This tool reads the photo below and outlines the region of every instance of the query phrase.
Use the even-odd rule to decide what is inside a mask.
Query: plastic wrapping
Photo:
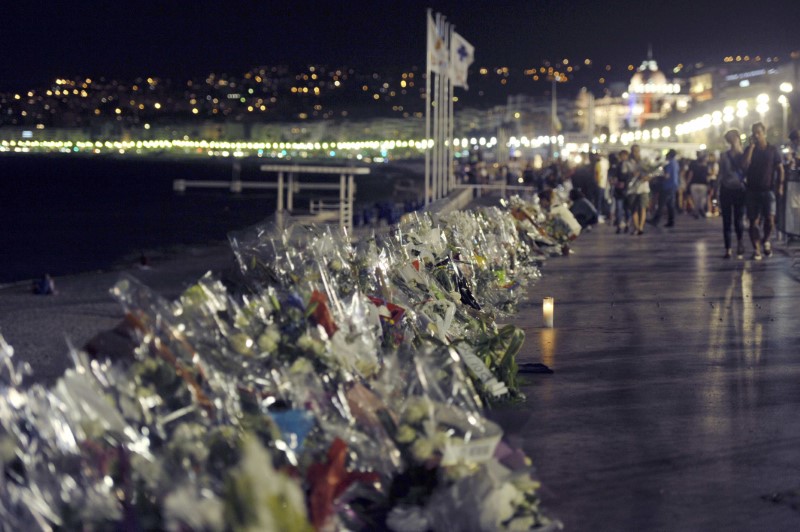
[[[0,491],[0,520],[15,529],[118,529],[221,530],[229,527],[259,529],[518,529],[556,526],[541,515],[527,457],[502,440],[502,429],[484,416],[483,409],[494,402],[519,398],[515,359],[524,338],[520,329],[495,321],[513,310],[527,284],[540,278],[539,264],[561,240],[538,205],[512,197],[510,209],[492,208],[441,215],[413,214],[388,234],[372,235],[353,245],[344,231],[305,225],[264,223],[229,236],[242,275],[238,283],[224,282],[208,273],[174,301],[165,300],[134,279],[124,276],[110,291],[126,311],[125,326],[138,343],[130,358],[106,361],[72,349],[74,365],[53,387],[23,386],[27,368],[13,363],[13,349],[0,339],[0,452],[5,470]]]

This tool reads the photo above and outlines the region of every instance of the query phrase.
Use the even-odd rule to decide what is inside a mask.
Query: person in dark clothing
[[[690,164],[687,175],[687,179],[690,193],[694,207],[692,215],[696,218],[708,216],[708,175],[707,154],[701,151],[697,153],[697,159]]]
[[[561,169],[557,161],[553,161],[544,171],[544,182],[543,189],[554,189],[562,184],[562,180]]]
[[[723,232],[725,251],[723,258],[732,258],[731,231],[732,224],[737,238],[737,248],[736,252],[737,258],[742,259],[744,254],[743,237],[743,223],[745,199],[744,173],[742,169],[743,150],[739,131],[734,129],[727,132],[724,137],[731,147],[720,156],[720,172],[717,181],[717,193],[723,224]]]
[[[595,191],[597,187],[594,178],[594,170],[593,163],[589,162],[589,163],[580,165],[572,176],[571,179],[573,188],[581,191],[583,195],[591,201],[595,196]]]
[[[790,142],[788,146],[789,152],[787,155],[786,168],[788,170],[800,170],[800,130],[793,130],[789,135],[789,140]]]
[[[535,185],[535,173],[532,164],[529,162],[526,166],[523,172],[523,182],[525,186],[531,186]]]
[[[40,279],[33,281],[32,286],[32,292],[37,295],[53,295],[57,294],[54,281],[52,277],[48,274],[44,274]]]
[[[630,206],[627,200],[627,191],[628,183],[632,177],[629,172],[624,170],[624,163],[629,159],[629,151],[623,150],[618,153],[618,158],[613,175],[610,176],[612,182],[614,203],[615,203],[615,217],[616,233],[620,234],[623,230],[627,233],[629,229],[631,215]]]
[[[680,166],[676,158],[677,153],[674,149],[670,149],[666,156],[667,162],[664,168],[664,176],[661,182],[658,198],[658,207],[651,223],[657,227],[662,213],[666,207],[668,220],[665,227],[673,227],[675,222],[676,201],[676,197],[680,181]]]
[[[569,195],[571,203],[570,210],[583,229],[598,223],[598,213],[592,202],[588,200],[582,192],[578,189],[573,188]]]
[[[752,135],[750,143],[744,153],[742,165],[746,175],[745,197],[747,214],[750,225],[750,236],[754,249],[753,260],[762,260],[761,249],[767,257],[772,254],[770,236],[774,223],[776,212],[776,195],[782,195],[784,174],[780,151],[766,141],[766,127],[759,121],[752,126]],[[763,235],[760,229],[763,224]]]

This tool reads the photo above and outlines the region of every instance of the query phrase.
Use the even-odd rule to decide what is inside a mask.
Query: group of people
[[[669,150],[663,165],[658,161],[652,163],[644,159],[639,145],[632,145],[630,150],[625,149],[609,155],[608,159],[596,154],[590,156],[589,163],[582,171],[579,167],[571,177],[572,186],[571,199],[574,205],[581,202],[581,210],[573,213],[585,227],[608,219],[613,221],[617,233],[643,234],[647,222],[658,224],[664,211],[667,216],[667,228],[675,225],[676,201],[680,180],[680,168],[675,150]],[[583,198],[594,208],[587,210]]]
[[[563,160],[551,160],[536,169],[529,163],[523,168],[518,161],[506,166],[497,165],[496,179],[512,184],[533,186],[541,198],[567,182],[571,183],[570,208],[582,227],[589,228],[598,223],[612,220],[618,234],[643,235],[648,223],[657,227],[666,217],[665,227],[674,227],[677,213],[684,212],[696,218],[722,216],[724,257],[744,258],[745,251],[744,234],[746,225],[752,248],[752,259],[759,260],[772,254],[771,237],[774,230],[778,199],[784,192],[785,171],[800,170],[800,131],[796,130],[789,135],[788,154],[784,161],[780,147],[768,143],[764,124],[759,122],[752,125],[752,135],[743,142],[744,136],[734,128],[723,135],[729,149],[717,155],[701,149],[693,161],[679,156],[675,149],[669,149],[663,159],[646,160],[639,145],[611,153],[607,157],[594,153],[585,156],[584,163],[573,167]],[[472,162],[464,169],[463,181],[477,183],[493,181],[488,165]],[[482,169],[486,175],[481,179],[475,172]]]
[[[780,149],[776,146],[768,143],[766,137],[766,127],[759,121],[752,126],[752,133],[746,148],[742,144],[740,132],[734,129],[727,132],[724,137],[730,148],[721,157],[719,185],[720,208],[723,221],[723,231],[725,247],[725,258],[732,258],[731,225],[735,232],[737,240],[736,258],[743,258],[744,251],[743,240],[743,220],[745,212],[749,223],[749,235],[753,250],[752,259],[761,260],[764,255],[770,256],[772,252],[770,237],[775,225],[777,206],[777,197],[784,195],[784,182],[785,178],[784,163]],[[799,134],[794,130],[789,138],[796,144]]]
[[[772,254],[771,236],[774,229],[778,198],[784,194],[785,167],[792,170],[800,168],[800,133],[796,130],[790,134],[789,155],[784,161],[780,148],[767,142],[766,127],[759,122],[752,125],[752,134],[744,145],[739,130],[733,129],[723,135],[729,147],[718,158],[701,150],[694,161],[681,160],[674,149],[668,150],[663,161],[648,162],[643,159],[640,147],[635,145],[610,155],[607,163],[603,165],[603,158],[595,155],[588,166],[594,170],[593,180],[589,181],[578,170],[572,177],[574,190],[571,196],[574,213],[583,226],[612,218],[617,233],[644,234],[646,222],[657,227],[666,214],[666,227],[675,226],[676,212],[687,212],[696,218],[721,215],[723,224],[724,258],[734,257],[732,235],[736,235],[735,256],[744,258],[744,243],[745,215],[748,222],[748,231],[753,250],[752,259],[759,260]]]

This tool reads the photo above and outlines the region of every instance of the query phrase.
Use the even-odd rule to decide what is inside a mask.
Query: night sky
[[[128,79],[149,75],[179,79],[203,76],[210,72],[239,74],[254,66],[321,64],[367,67],[425,65],[425,7],[444,13],[460,33],[475,45],[478,65],[523,67],[541,64],[542,59],[583,61],[587,57],[598,63],[641,63],[651,42],[656,60],[663,66],[720,58],[733,53],[787,56],[787,51],[800,49],[800,0],[725,1],[681,0],[644,0],[640,2],[608,0],[418,1],[355,1],[330,2],[231,0],[94,1],[86,2],[5,2],[0,17],[0,89],[21,89],[60,77],[89,76]]]

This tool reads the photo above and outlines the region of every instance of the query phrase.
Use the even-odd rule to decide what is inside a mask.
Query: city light
[[[33,131],[33,136],[12,147],[28,151],[66,149],[70,152],[105,152],[145,153],[151,150],[195,151],[213,156],[245,154],[281,158],[326,156],[352,157],[356,154],[376,160],[371,150],[424,150],[433,146],[431,139],[408,141],[373,141],[343,142],[343,149],[304,143],[283,143],[261,142],[258,148],[210,145],[212,141],[192,141],[183,136],[185,132],[225,139],[238,134],[235,126],[218,128],[211,125],[244,122],[254,124],[252,136],[279,137],[275,128],[284,127],[290,139],[317,138],[314,121],[349,116],[341,102],[324,99],[331,93],[357,92],[359,100],[382,110],[381,117],[393,120],[411,118],[398,129],[380,126],[335,133],[346,137],[379,136],[397,134],[419,137],[423,115],[413,105],[425,93],[417,71],[417,89],[412,89],[414,72],[405,72],[395,78],[384,74],[304,67],[302,72],[286,72],[273,76],[262,68],[237,77],[215,74],[181,84],[180,92],[167,92],[176,85],[153,77],[137,79],[134,85],[101,78],[94,85],[89,78],[50,80],[45,86],[3,94],[2,110],[11,135],[19,139],[20,130]],[[582,132],[589,144],[647,142],[701,141],[738,121],[741,128],[754,111],[763,121],[772,119],[770,104],[782,106],[785,132],[793,83],[776,83],[771,58],[764,58],[764,64],[727,66],[738,77],[725,81],[722,90],[745,95],[742,100],[727,101],[716,110],[712,99],[717,90],[716,82],[666,79],[645,61],[620,98],[616,79],[600,78],[596,69],[607,75],[613,66],[573,56],[572,60],[561,58],[518,70],[506,67],[481,67],[476,74],[489,76],[481,82],[500,88],[497,80],[513,88],[523,72],[529,85],[532,78],[558,82],[593,80],[596,89],[602,89],[617,108],[605,118],[610,122],[616,119],[619,131],[600,134],[600,130]],[[158,148],[143,139],[117,146],[114,139],[89,147],[77,144],[80,132],[60,130],[71,127],[59,113],[92,123],[114,121],[113,137],[135,135],[170,138],[170,126],[184,139]],[[517,137],[507,143],[513,150],[557,144],[559,137],[537,136],[532,131],[550,130],[534,122],[536,113],[520,112],[518,106],[507,108],[502,116],[516,119]],[[498,142],[490,137],[493,126],[481,124],[481,119],[469,117],[472,125],[457,133],[477,138],[455,138],[451,144],[463,150],[494,147]],[[577,109],[578,120],[566,115],[565,129],[577,134],[577,122],[589,114],[585,107]],[[761,62],[759,55],[726,56],[724,61]],[[71,137],[75,143],[68,148],[54,146],[53,138]],[[623,70],[636,71],[632,64],[615,64],[612,71],[628,76]],[[475,91],[459,97],[454,95],[452,101],[470,105]],[[702,102],[704,116],[691,116],[696,102]],[[748,91],[736,88],[741,81],[753,82]],[[770,80],[762,79],[755,69],[770,74]],[[669,71],[676,74],[685,68],[681,63]],[[177,125],[162,124],[162,116]],[[204,147],[184,143],[205,142]],[[768,92],[755,96],[757,88]],[[404,156],[396,152],[382,157]],[[299,120],[308,121],[295,129]],[[776,119],[781,109],[773,109]]]
[[[27,152],[38,151],[59,151],[100,153],[121,150],[141,153],[170,151],[176,153],[194,154],[200,151],[205,152],[208,156],[243,157],[256,155],[272,157],[285,156],[290,152],[295,153],[306,152],[306,156],[331,156],[333,150],[348,152],[342,155],[348,157],[357,154],[353,152],[387,153],[396,150],[410,150],[423,151],[427,148],[433,148],[433,139],[419,139],[404,140],[396,139],[342,142],[234,142],[185,139],[183,140],[158,139],[157,140],[97,141],[1,140],[0,147],[5,151]],[[494,145],[498,141],[493,137],[488,141],[482,138],[484,145]],[[357,153],[361,158],[371,153]],[[144,129],[150,129],[151,125],[145,124]],[[36,128],[43,129],[44,125],[39,124]]]

